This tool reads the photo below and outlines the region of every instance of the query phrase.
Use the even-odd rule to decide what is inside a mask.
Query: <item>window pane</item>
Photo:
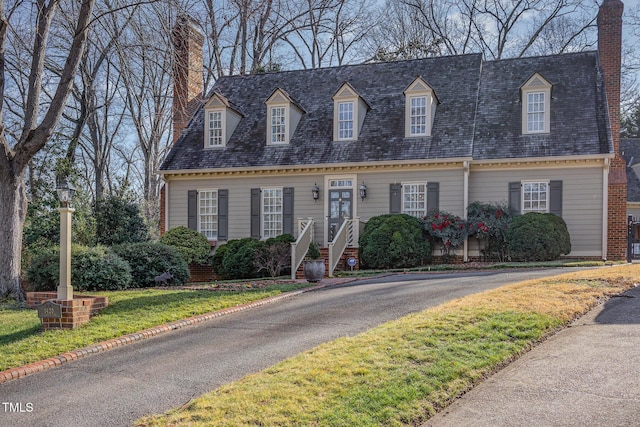
[[[338,139],[353,139],[353,112],[354,106],[353,102],[347,102],[343,103],[338,103]]]
[[[266,238],[275,237],[282,234],[282,213],[283,215],[282,191],[281,187],[276,189],[262,189],[262,215],[263,237]]]
[[[271,109],[271,143],[286,143],[286,113],[284,107],[275,107]]]
[[[223,146],[222,130],[223,132],[222,123],[222,112],[218,111],[209,112],[209,146]]]
[[[544,125],[545,107],[545,98],[543,92],[539,92],[535,93],[527,93],[527,130],[530,132],[540,132],[545,131]]]
[[[523,213],[530,212],[548,212],[548,193],[547,189],[548,185],[546,182],[528,182],[523,184]]]
[[[408,183],[402,185],[403,199],[403,207],[402,212],[422,219],[426,214],[426,183]]]
[[[427,124],[426,109],[427,101],[426,97],[410,97],[410,135],[426,135],[426,122]]]
[[[199,199],[198,217],[199,231],[209,239],[213,239],[217,238],[218,225],[217,223],[218,219],[217,192],[216,190],[211,190],[207,191],[199,191],[198,195]]]

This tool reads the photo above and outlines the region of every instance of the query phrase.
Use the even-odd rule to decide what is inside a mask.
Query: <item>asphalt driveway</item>
[[[192,398],[222,385],[272,365],[286,358],[341,336],[351,336],[393,319],[440,304],[449,300],[523,280],[565,273],[568,269],[547,269],[541,270],[471,272],[467,273],[409,274],[357,281],[352,284],[325,288],[246,311],[232,314],[104,353],[95,355],[20,379],[0,384],[0,426],[124,426],[147,414],[163,412],[186,403]]]

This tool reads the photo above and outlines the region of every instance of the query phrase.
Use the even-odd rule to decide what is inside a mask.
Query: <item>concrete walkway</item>
[[[468,426],[640,426],[640,287],[636,287],[622,296],[615,297],[576,321],[568,328],[561,331],[476,387],[426,423],[422,427]]]

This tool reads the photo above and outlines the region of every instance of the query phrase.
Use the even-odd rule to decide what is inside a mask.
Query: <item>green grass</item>
[[[276,284],[261,288],[243,288],[237,291],[188,290],[134,290],[111,292],[94,292],[89,294],[108,296],[110,304],[88,323],[74,330],[55,330],[40,332],[40,321],[35,310],[23,309],[7,304],[0,306],[0,371],[44,359],[69,351],[127,334],[136,332],[165,323],[238,305],[308,286],[305,282],[304,283]]]
[[[473,295],[387,323],[357,336],[338,339],[286,360],[261,372],[224,386],[193,400],[187,405],[163,415],[146,417],[138,421],[139,426],[187,425],[192,426],[234,426],[243,425],[286,426],[348,426],[385,426],[418,425],[477,383],[530,348],[537,342],[591,308],[605,297],[631,288],[640,273],[640,266],[635,265],[583,271],[545,279],[528,281]]]

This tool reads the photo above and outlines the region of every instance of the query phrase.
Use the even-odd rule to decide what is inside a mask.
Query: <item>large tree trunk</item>
[[[21,266],[22,236],[24,223],[26,215],[27,203],[23,174],[17,174],[17,177],[10,174],[2,174],[0,182],[0,298],[8,297],[20,301],[25,299],[20,280]]]

